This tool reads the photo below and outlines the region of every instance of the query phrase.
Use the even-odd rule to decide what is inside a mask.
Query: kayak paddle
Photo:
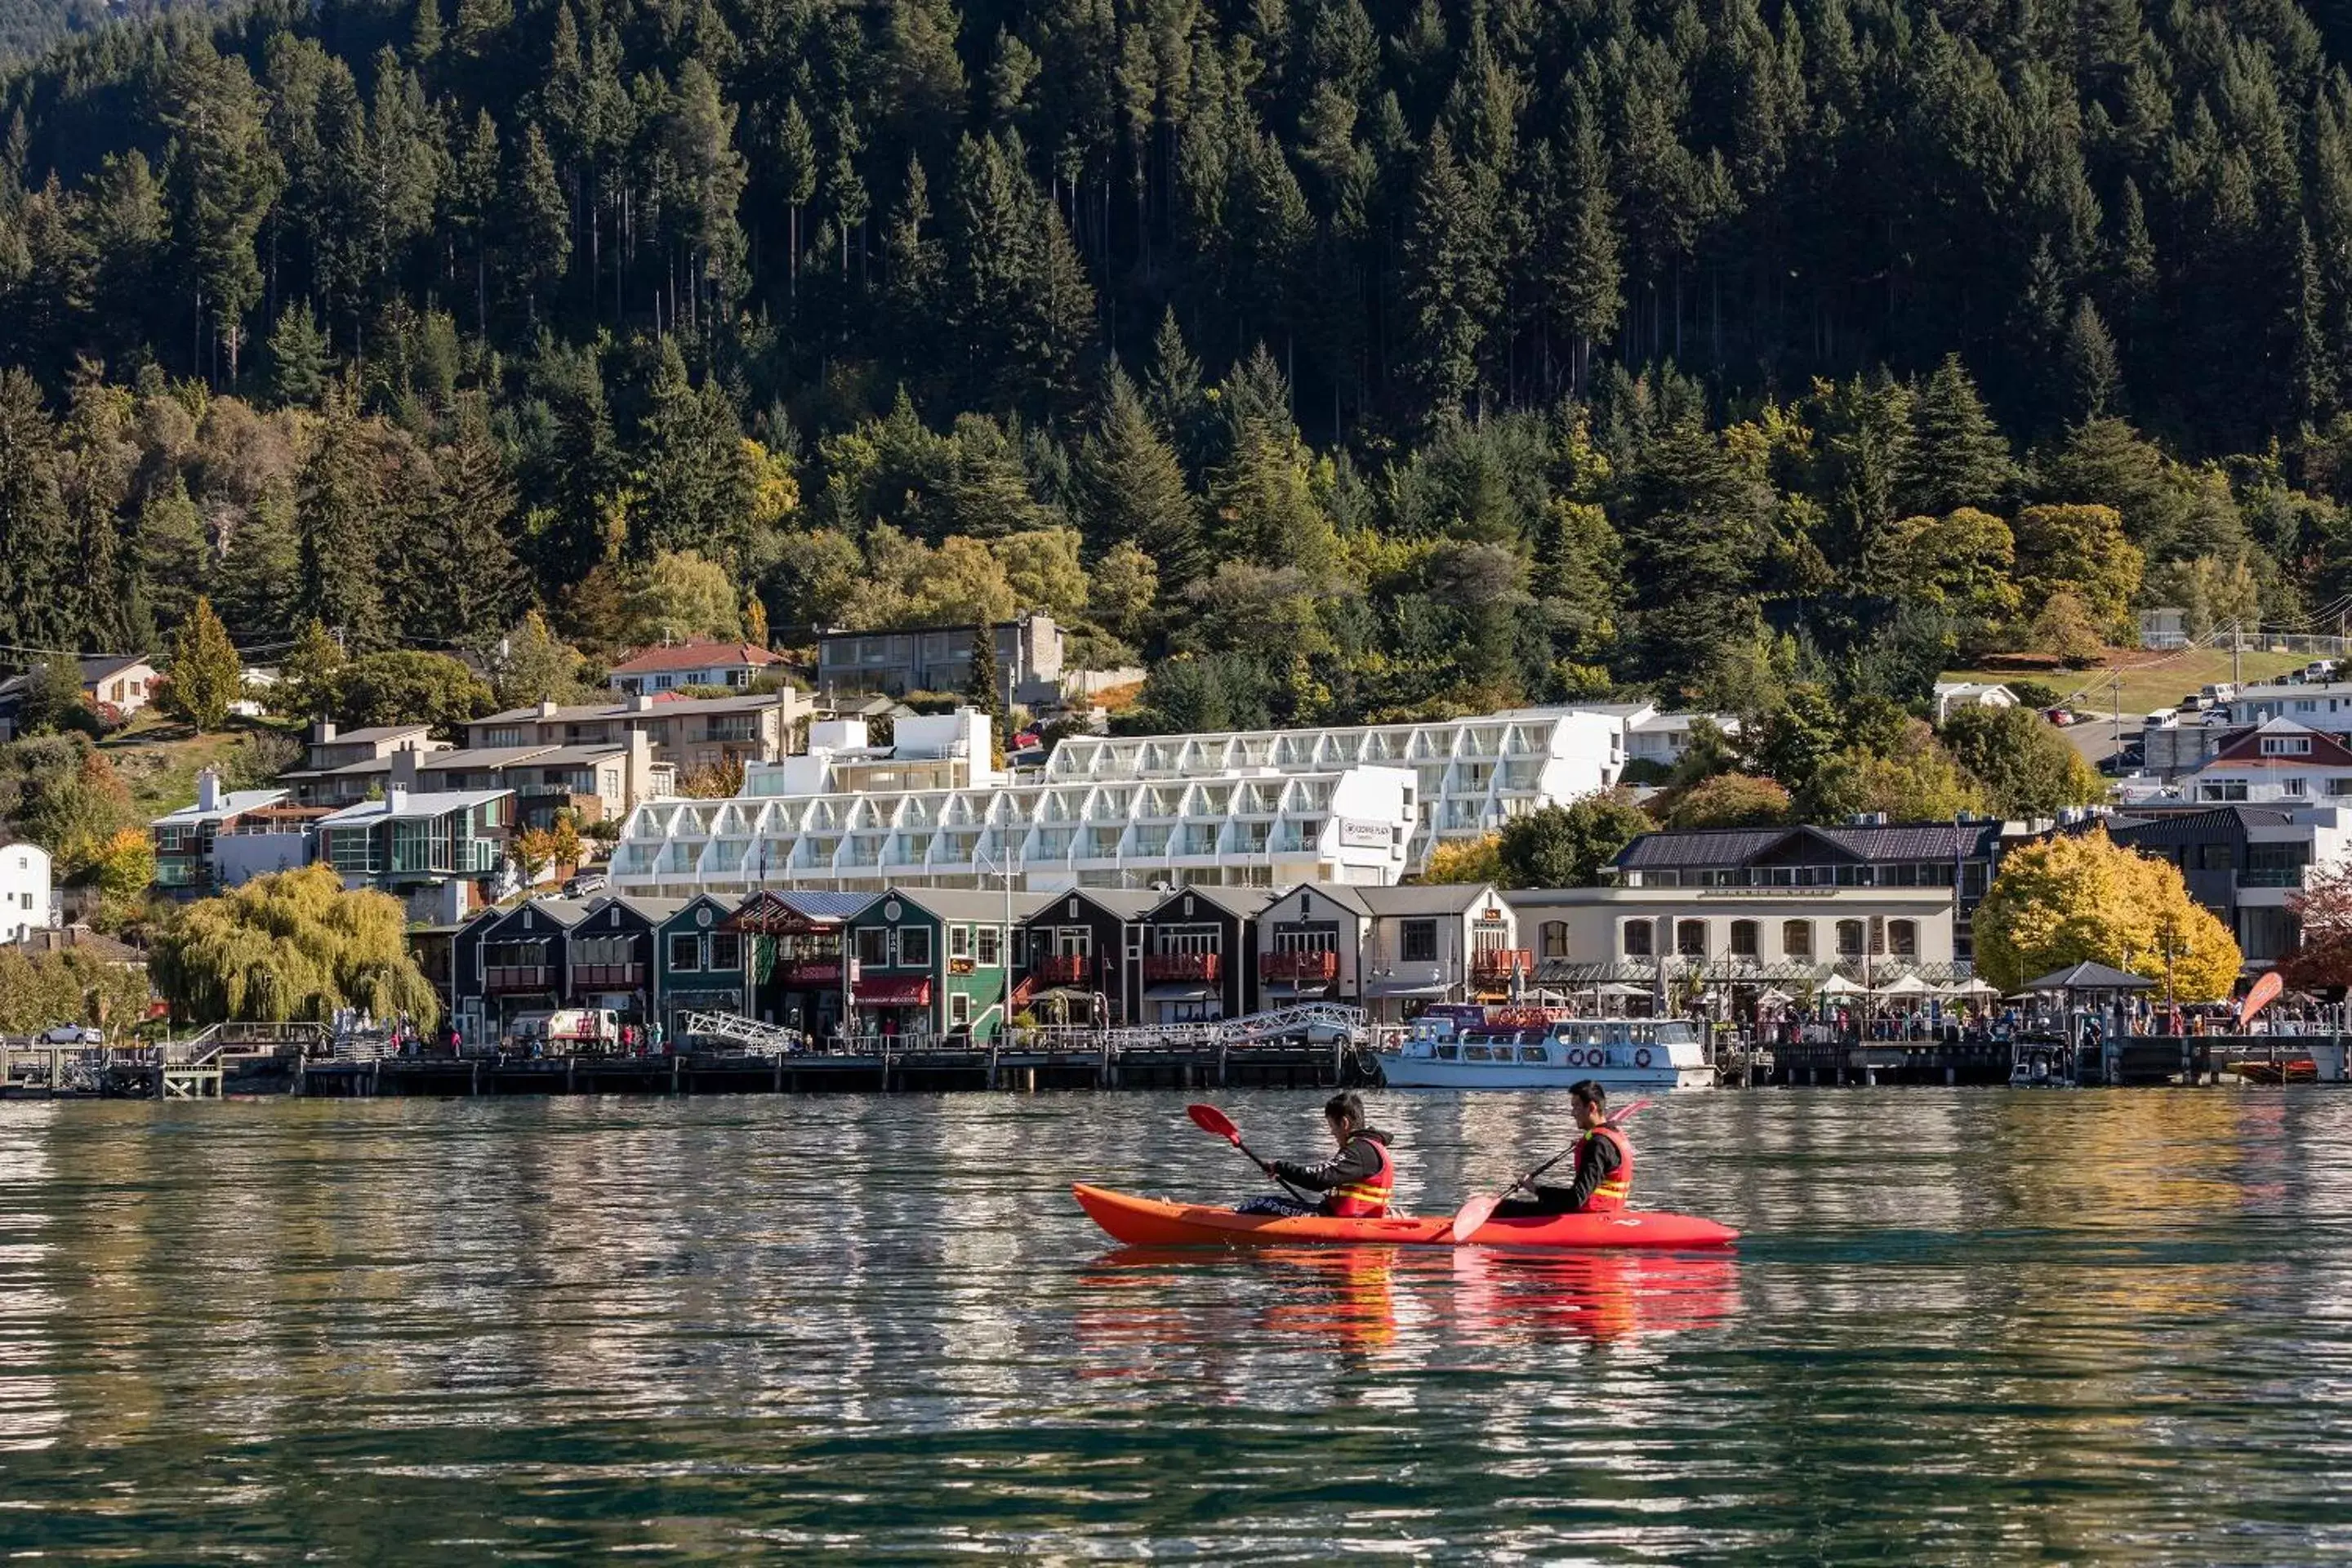
[[[1205,1103],[1192,1103],[1186,1107],[1188,1116],[1201,1129],[1233,1144],[1269,1176],[1273,1176],[1295,1199],[1303,1203],[1312,1203],[1288,1182],[1275,1174],[1272,1165],[1251,1151],[1242,1140],[1237,1125],[1218,1108]]]
[[[1525,1173],[1501,1193],[1474,1195],[1456,1212],[1450,1230],[1455,1244],[1465,1243],[1487,1222],[1510,1194],[1528,1185],[1548,1170],[1572,1155],[1577,1145],[1573,1144]],[[1645,1099],[1632,1102],[1604,1119],[1609,1125],[1616,1125],[1653,1102]]]

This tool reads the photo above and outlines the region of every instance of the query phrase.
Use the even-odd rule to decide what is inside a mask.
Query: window
[[[1002,947],[1002,928],[991,925],[977,928],[975,944],[976,962],[981,965],[992,967],[999,964]]]
[[[855,931],[855,957],[863,964],[880,966],[888,963],[888,929],[880,927],[861,927]]]
[[[1738,920],[1730,923],[1728,952],[1734,956],[1754,959],[1759,955],[1759,922],[1748,920]]]
[[[948,927],[949,954],[951,959],[968,959],[971,957],[971,929],[969,925],[957,924]]]
[[[950,993],[948,998],[948,1016],[950,1027],[967,1027],[971,1021],[971,995],[959,991]]]
[[[932,931],[927,927],[917,926],[901,928],[898,931],[898,964],[908,967],[929,967],[932,962]]]
[[[1916,922],[1908,920],[1891,921],[1887,927],[1887,944],[1889,952],[1895,957],[1914,958],[1917,957],[1917,933]]]
[[[1706,954],[1706,925],[1703,920],[1683,920],[1675,922],[1675,951],[1680,956],[1704,958]]]
[[[672,934],[668,941],[668,966],[674,973],[694,972],[700,969],[700,938],[695,933]]]
[[[736,971],[741,968],[740,935],[732,932],[713,932],[709,940],[709,968],[714,971]]]
[[[2261,754],[2267,756],[2308,756],[2310,750],[2310,738],[2306,735],[2288,735],[2284,736],[2263,736],[2261,741]]]
[[[2283,793],[2289,796],[2300,797],[2307,795],[2307,781],[2299,777],[2291,777],[2282,781]]]
[[[2352,777],[2339,775],[2328,778],[2326,794],[2333,798],[2352,795]]]
[[[1645,919],[1627,921],[1622,930],[1622,953],[1629,957],[1648,957],[1653,955],[1653,928]]]
[[[1864,951],[1865,932],[1864,922],[1858,920],[1843,920],[1837,922],[1837,950],[1842,957],[1861,956]]]
[[[1801,919],[1783,921],[1781,931],[1781,943],[1784,956],[1790,959],[1811,960],[1813,955],[1813,935],[1811,922]]]
[[[2200,796],[2202,800],[2218,802],[2244,801],[2248,798],[2248,785],[2244,780],[2204,784],[2200,786]]]
[[[2201,864],[2204,870],[2233,870],[2235,862],[2233,845],[2225,843],[2210,843],[2202,847]]]
[[[1400,932],[1400,959],[1404,962],[1433,962],[1438,957],[1437,923],[1434,920],[1413,920],[1402,922]]]
[[[1569,954],[1568,927],[1566,921],[1545,921],[1540,928],[1540,953],[1544,959],[1565,959]]]

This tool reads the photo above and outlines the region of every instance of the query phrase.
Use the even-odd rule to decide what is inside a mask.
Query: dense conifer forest
[[[2246,1],[1958,0],[507,0],[265,1],[110,26],[0,76],[0,637],[15,651],[170,647],[202,595],[258,657],[319,622],[352,650],[487,650],[534,609],[593,658],[644,636],[743,633],[790,646],[813,626],[961,621],[1032,605],[1078,627],[1079,658],[1150,667],[1143,723],[1336,721],[1643,689],[1771,718],[1823,698],[1898,753],[1900,731],[1850,715],[1916,705],[1937,668],[1999,648],[2084,654],[2156,602],[2187,607],[2191,625],[2335,623],[2351,584],[2352,12]]]

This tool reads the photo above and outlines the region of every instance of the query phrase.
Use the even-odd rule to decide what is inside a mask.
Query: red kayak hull
[[[1079,1205],[1114,1239],[1133,1247],[1255,1247],[1312,1244],[1454,1246],[1451,1215],[1362,1219],[1245,1215],[1226,1208],[1139,1197],[1078,1183],[1072,1190]],[[1737,1240],[1738,1231],[1704,1218],[1646,1210],[1492,1220],[1472,1235],[1466,1245],[1564,1249],[1630,1248],[1682,1249],[1721,1247]]]

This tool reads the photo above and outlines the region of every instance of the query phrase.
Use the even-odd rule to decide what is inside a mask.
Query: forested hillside
[[[247,647],[283,641],[314,617],[358,647],[489,646],[534,604],[592,654],[642,635],[964,618],[1034,604],[1087,628],[1086,657],[1150,660],[1150,713],[1164,723],[1335,720],[1605,692],[1636,683],[1769,716],[1798,688],[1914,701],[1943,661],[1999,647],[2091,648],[2151,601],[2189,605],[2192,621],[2333,619],[2352,576],[2339,505],[2352,494],[2352,16],[2321,19],[2284,0],[1923,5],[1919,0],[402,0],[397,5],[275,0],[215,19],[173,16],[71,42],[0,86],[0,639],[17,648],[162,647],[201,592]]]

